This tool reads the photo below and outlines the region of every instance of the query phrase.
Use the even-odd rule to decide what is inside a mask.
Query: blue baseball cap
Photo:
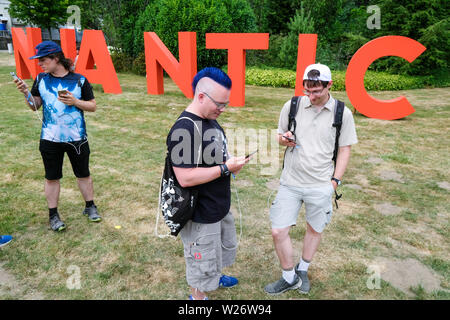
[[[37,45],[35,49],[36,49],[36,55],[29,58],[30,59],[36,59],[47,56],[48,55],[59,52],[63,52],[60,46],[54,42],[52,41],[43,41],[43,42]]]

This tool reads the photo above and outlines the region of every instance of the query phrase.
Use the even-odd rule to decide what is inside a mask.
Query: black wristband
[[[223,172],[223,176],[229,176],[231,173],[228,168],[226,164],[223,164],[223,170],[224,170]]]
[[[224,172],[224,169],[222,164],[220,165],[219,166],[221,172],[220,176],[223,176]]]

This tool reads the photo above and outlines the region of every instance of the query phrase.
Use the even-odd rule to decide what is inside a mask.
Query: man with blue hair
[[[219,287],[233,287],[239,282],[236,278],[222,274],[222,268],[232,265],[235,259],[237,246],[235,222],[230,209],[231,199],[230,174],[237,174],[250,159],[243,157],[230,157],[227,148],[227,142],[224,131],[216,120],[224,111],[229,101],[231,86],[231,79],[220,69],[209,67],[202,70],[194,77],[192,85],[194,93],[194,98],[187,108],[183,111],[169,132],[167,139],[167,145],[176,178],[182,187],[190,187],[198,189],[198,197],[193,217],[187,223],[180,232],[184,247],[184,253],[186,265],[186,278],[191,290],[190,300],[207,300],[206,292],[215,290]]]

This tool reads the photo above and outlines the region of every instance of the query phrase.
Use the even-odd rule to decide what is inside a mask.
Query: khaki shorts
[[[277,196],[273,202],[270,211],[270,217],[273,229],[279,229],[289,227],[295,225],[298,218],[299,212],[303,203],[305,203],[306,217],[307,222],[317,233],[322,233],[326,226],[331,221],[333,208],[332,203],[332,196],[334,192],[333,186],[330,181],[330,184],[323,187],[307,187],[303,188],[284,185],[280,185]]]
[[[232,265],[234,263],[237,249],[236,231],[235,226],[234,219],[230,211],[221,221],[211,224],[196,223],[191,220],[186,224],[180,232],[184,247],[184,254],[186,265],[186,275],[187,283],[192,287],[204,292],[216,290],[219,285],[219,281],[222,274],[222,268]]]

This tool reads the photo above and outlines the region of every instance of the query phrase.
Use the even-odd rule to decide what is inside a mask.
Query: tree
[[[31,25],[45,29],[56,28],[60,25],[64,25],[66,23],[68,16],[67,9],[70,4],[68,0],[11,0],[8,11],[11,16]]]
[[[300,9],[301,10],[297,10],[294,18],[291,18],[288,27],[289,31],[288,36],[284,38],[279,55],[280,60],[283,62],[283,66],[295,70],[296,68],[297,60],[298,42],[299,34],[308,33],[314,33],[314,22],[311,17],[310,12],[306,13],[302,5]]]
[[[136,23],[134,42],[134,55],[136,56],[144,50],[143,31],[152,31],[156,33],[175,57],[178,57],[178,31],[190,31],[197,32],[197,55],[198,69],[208,66],[222,67],[226,62],[226,50],[209,50],[205,48],[205,33],[250,32],[256,32],[255,17],[253,11],[246,0],[157,0],[150,3],[141,15]]]
[[[429,75],[440,73],[448,75],[448,70],[450,57],[449,34],[449,24],[450,2],[445,0],[419,0],[415,1],[399,0],[380,0],[379,4],[381,11],[381,28],[376,35],[377,37],[387,35],[399,35],[409,37],[418,41],[428,49],[423,53],[413,62],[409,63],[400,58],[388,58],[380,59],[374,63],[374,68],[378,70],[387,70],[418,75]]]
[[[140,13],[142,13],[148,4],[155,1],[149,0],[72,0],[72,2],[80,7],[81,11],[81,23],[83,28],[101,29],[104,33],[108,45],[124,50],[129,55],[133,55],[133,45],[135,34],[135,25]]]

